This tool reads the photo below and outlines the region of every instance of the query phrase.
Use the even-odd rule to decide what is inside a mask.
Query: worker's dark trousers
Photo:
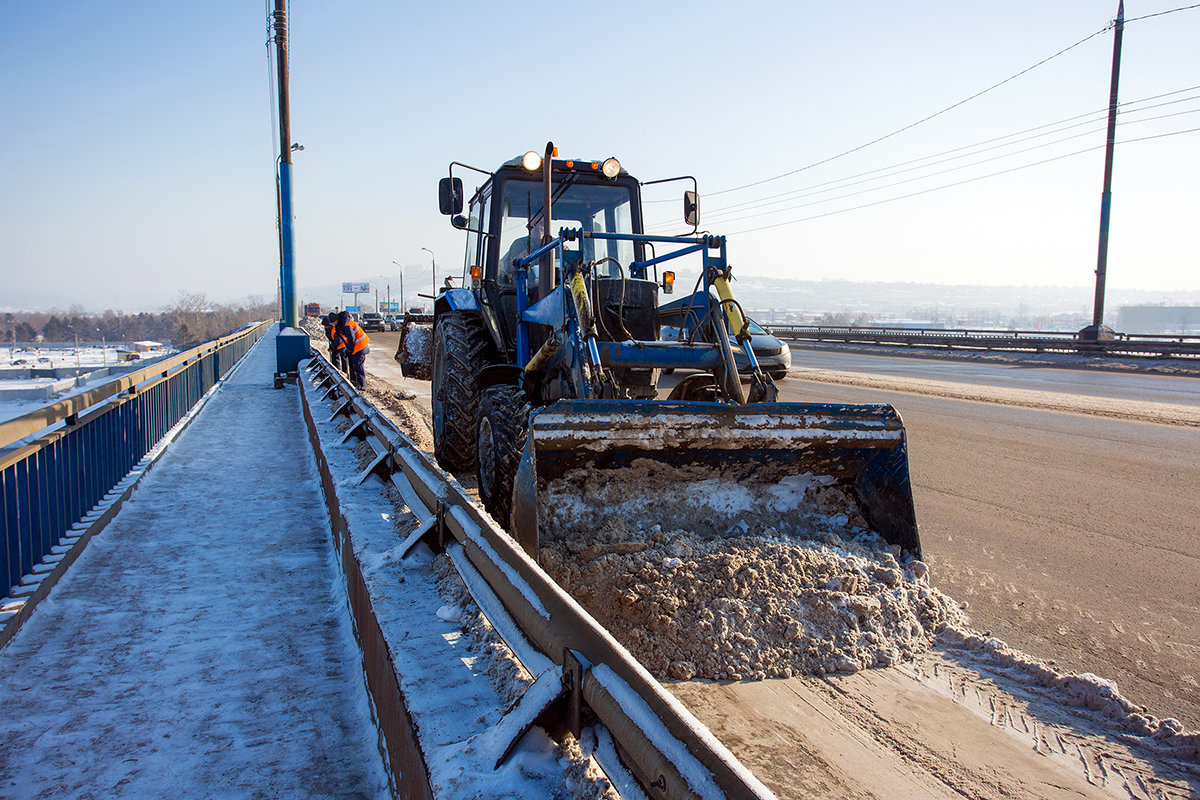
[[[351,381],[354,386],[359,389],[365,389],[365,359],[369,351],[369,345],[358,352],[349,356],[350,376]]]
[[[348,373],[349,370],[348,359],[344,348],[330,349],[330,360],[334,368],[344,373]]]

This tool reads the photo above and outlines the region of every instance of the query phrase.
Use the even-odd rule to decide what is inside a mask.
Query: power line
[[[1106,145],[1095,146],[1031,163],[943,185],[847,208],[787,221],[731,232],[728,236],[756,232],[849,212],[910,198],[1038,166],[1101,149]],[[1117,143],[1122,145],[1179,135],[1200,132],[1200,127],[1126,140]]]
[[[1020,71],[998,82],[955,103],[916,121],[865,143],[796,169],[760,180],[708,193],[709,197],[749,188],[778,180],[816,167],[861,150],[895,136],[940,116],[1008,83],[1089,41],[1111,29],[1115,23],[1111,20],[1105,27]],[[1126,24],[1168,14],[1200,7],[1200,3],[1125,20]]]
[[[723,220],[722,224],[750,219],[768,214],[777,213],[820,203],[828,202],[930,178],[956,171],[1011,157],[1105,131],[1106,127],[1100,127],[1012,152],[1002,154],[965,164],[909,178],[889,184],[869,188],[832,198],[780,209]],[[908,169],[894,172],[874,178],[870,178],[824,189],[800,196],[812,196],[890,177],[925,167],[913,167]],[[1200,112],[1200,108],[1185,111],[1151,117],[1145,119],[1124,121],[1121,125],[1137,124]],[[924,166],[933,166],[977,154],[972,153]],[[713,213],[718,216],[722,213],[737,213],[728,210]],[[785,202],[784,199],[772,202]]]
[[[710,197],[767,183],[808,170],[861,150],[895,136],[940,116],[1016,79],[1102,34],[1109,30],[1106,26],[1071,45],[1004,79],[955,103],[905,126],[865,143],[805,166],[771,177],[738,186],[709,193]]]
[[[1165,11],[1154,13],[1132,18],[1125,20],[1126,24],[1151,18],[1165,15],[1182,11],[1200,8],[1200,3],[1172,9]]]
[[[768,196],[736,203],[716,209],[705,214],[706,219],[736,211],[772,205],[798,198],[827,192],[893,176],[1002,148],[1061,132],[1097,121],[1107,114],[1106,108],[1033,127],[998,137],[898,163]],[[1152,101],[1200,89],[1200,84],[1122,103],[1123,114],[1140,114],[1150,110],[1193,100],[1200,99],[1200,94],[1150,105],[1143,105]],[[675,220],[667,219],[648,224],[651,229],[673,225]],[[1127,124],[1165,118],[1160,116],[1142,120],[1126,120],[1120,124]],[[1036,131],[1044,132],[1013,141],[1003,142]],[[1045,145],[1040,145],[1008,154],[1017,155]],[[952,156],[938,161],[930,161],[943,156]],[[1065,124],[1081,119],[1085,121],[1069,125]],[[787,209],[780,209],[770,213],[778,213]],[[1068,137],[1058,142],[1078,137]],[[855,181],[857,177],[865,180]]]

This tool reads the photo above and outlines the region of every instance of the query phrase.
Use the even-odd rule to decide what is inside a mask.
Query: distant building
[[[1123,333],[1160,334],[1177,334],[1200,333],[1200,306],[1138,305],[1140,306],[1121,306],[1118,310],[1117,329]]]

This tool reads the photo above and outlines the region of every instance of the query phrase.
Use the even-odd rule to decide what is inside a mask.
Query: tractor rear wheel
[[[486,334],[477,315],[460,312],[447,312],[438,319],[434,335],[431,396],[433,423],[434,455],[440,465],[450,471],[463,471],[475,466],[475,426],[478,403],[478,375],[485,365]]]
[[[530,404],[523,390],[514,385],[498,385],[486,389],[481,395],[478,413],[476,456],[478,486],[481,499],[486,510],[506,530],[510,529],[514,481],[528,434],[528,423]]]

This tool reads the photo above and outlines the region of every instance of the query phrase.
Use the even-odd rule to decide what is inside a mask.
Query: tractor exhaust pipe
[[[543,231],[540,246],[544,246],[552,241],[554,236],[551,230],[552,210],[552,159],[555,149],[553,142],[549,141],[546,146],[545,154],[543,160],[543,189],[544,193],[543,216]],[[552,251],[542,257],[541,270],[538,281],[541,297],[546,297],[555,286],[554,269],[554,256]]]

